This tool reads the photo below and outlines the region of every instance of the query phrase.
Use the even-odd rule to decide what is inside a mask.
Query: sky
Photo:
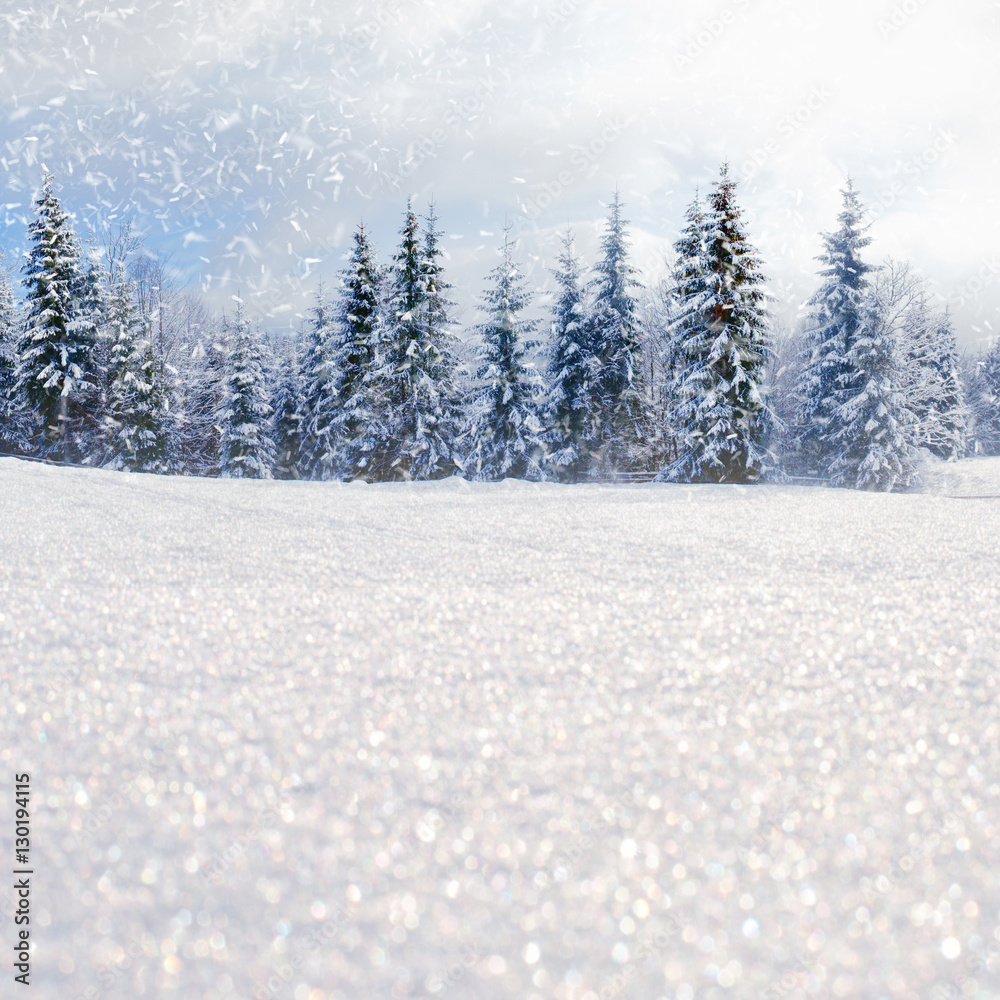
[[[950,307],[962,345],[984,346],[1000,324],[1000,251],[995,247],[998,84],[998,4],[972,0],[843,0],[837,5],[799,0],[377,0],[361,4],[307,0],[134,0],[133,7],[91,0],[0,0],[0,165],[5,247],[17,261],[44,170],[53,172],[59,196],[82,232],[130,218],[147,245],[217,308],[230,308],[237,293],[266,330],[294,329],[310,307],[320,282],[334,282],[359,221],[367,226],[384,262],[394,253],[408,197],[421,214],[433,198],[445,238],[458,322],[469,325],[509,222],[519,240],[516,255],[533,285],[544,292],[564,228],[573,227],[585,265],[593,263],[609,200],[618,188],[631,224],[634,258],[648,281],[662,273],[695,190],[708,191],[727,159],[772,292],[774,315],[792,324],[815,287],[822,233],[836,228],[843,184],[850,175],[873,218],[869,259],[906,258],[929,279],[935,302]]]

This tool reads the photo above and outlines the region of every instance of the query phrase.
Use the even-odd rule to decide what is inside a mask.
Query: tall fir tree
[[[303,448],[307,415],[306,410],[305,384],[301,368],[301,347],[300,336],[286,338],[276,352],[276,375],[272,389],[272,427],[271,432],[275,453],[273,475],[275,479],[294,480],[303,478]]]
[[[238,304],[232,335],[232,345],[226,360],[226,379],[224,392],[217,414],[217,421],[220,427],[220,475],[229,478],[271,479],[274,461],[274,445],[270,435],[269,417],[271,412],[266,375],[268,360],[259,338],[252,330],[243,312],[242,304]]]
[[[54,192],[52,174],[47,174],[36,207],[37,219],[27,228],[31,246],[21,273],[25,294],[25,317],[18,350],[19,366],[16,392],[23,395],[33,415],[31,451],[40,456],[78,464],[88,458],[88,446],[97,425],[97,389],[92,368],[95,324],[89,310],[88,278],[82,261],[80,246],[70,220]]]
[[[522,315],[531,300],[513,259],[513,249],[507,225],[500,263],[490,275],[489,286],[482,296],[482,307],[488,319],[476,329],[482,340],[481,362],[477,375],[477,393],[471,409],[466,471],[478,480],[495,481],[505,478],[541,479],[544,448],[540,439],[541,427],[537,416],[539,379],[536,372],[525,363],[526,351],[536,345],[531,340],[537,324]]]
[[[457,427],[455,364],[442,306],[438,234],[435,225],[430,226],[431,240],[421,243],[417,217],[408,203],[398,251],[393,259],[386,348],[389,451],[382,470],[385,478],[404,480],[441,478],[461,469],[461,461],[456,449]]]
[[[971,438],[974,452],[978,455],[1000,456],[1000,337],[995,337],[990,345],[972,360],[966,382],[966,388],[970,406],[971,420]]]
[[[337,404],[336,429],[340,444],[337,466],[338,478],[376,480],[385,476],[385,459],[390,447],[385,416],[386,375],[382,357],[384,333],[379,269],[364,224],[356,229],[354,250],[344,276],[335,321],[336,334],[332,358],[336,374]]]
[[[171,435],[173,419],[170,409],[171,386],[162,362],[155,352],[149,321],[140,316],[132,285],[119,266],[112,275],[107,328],[113,344],[108,363],[108,390],[104,421],[107,459],[114,467],[131,471],[165,473],[171,471]]]
[[[0,455],[14,455],[24,453],[28,446],[28,413],[22,393],[18,389],[18,330],[19,320],[17,307],[10,279],[4,267],[0,272]]]
[[[335,355],[336,341],[335,312],[320,285],[311,315],[303,362],[306,416],[302,449],[302,467],[305,478],[324,480],[335,478],[337,474],[338,446],[337,428],[339,408]]]
[[[549,386],[545,405],[543,439],[547,450],[546,465],[549,474],[565,481],[577,481],[586,474],[599,447],[600,416],[594,409],[597,392],[595,384],[597,364],[591,349],[584,291],[581,285],[581,267],[574,251],[574,236],[567,229],[562,238],[562,248],[557,267],[552,272],[559,288],[553,307],[548,363]]]
[[[851,486],[859,489],[887,491],[907,486],[913,478],[913,425],[916,419],[908,404],[905,391],[905,360],[898,327],[888,297],[875,288],[865,300],[849,351],[844,359],[850,376],[846,387],[839,392],[839,403],[830,415],[830,426],[836,428],[833,443],[836,450],[829,466],[832,484]]]
[[[845,394],[857,390],[856,375],[849,366],[848,357],[860,332],[867,291],[870,286],[868,275],[878,269],[862,260],[861,253],[873,240],[867,233],[870,224],[865,222],[865,211],[850,177],[842,190],[843,206],[838,218],[839,230],[823,235],[824,251],[817,259],[823,265],[819,273],[823,279],[821,286],[809,300],[810,314],[799,394],[803,401],[797,420],[796,444],[805,468],[826,477],[839,450],[836,443],[840,429],[831,419]]]
[[[595,276],[592,282],[592,300],[589,318],[591,350],[596,361],[593,408],[601,420],[600,440],[595,471],[604,474],[636,467],[639,448],[645,436],[645,413],[639,385],[641,344],[638,328],[634,291],[639,285],[636,268],[629,261],[629,240],[620,195],[616,189],[601,244],[601,256],[595,267]]]
[[[765,466],[768,416],[762,390],[768,354],[768,322],[759,256],[746,235],[741,212],[735,201],[735,185],[724,163],[702,220],[703,239],[691,228],[697,221],[696,212],[677,247],[694,255],[679,266],[690,269],[692,277],[682,293],[679,348],[682,366],[677,379],[679,393],[680,455],[669,469],[668,478],[695,481],[747,483],[758,480]]]

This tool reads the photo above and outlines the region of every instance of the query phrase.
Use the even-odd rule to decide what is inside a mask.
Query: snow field
[[[1000,461],[980,460],[927,470],[924,494],[888,495],[792,487],[472,485],[462,482],[375,486],[182,479],[62,469],[0,459],[0,732],[7,771],[33,774],[35,997],[285,997],[306,1000],[518,998],[924,997],[970,984],[981,998],[999,991],[1000,916],[999,501],[949,499],[947,494],[1000,494]]]

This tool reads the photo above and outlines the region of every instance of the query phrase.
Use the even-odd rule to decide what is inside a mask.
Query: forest
[[[823,235],[815,291],[794,331],[772,320],[763,262],[752,242],[727,164],[709,192],[690,201],[668,272],[644,286],[630,257],[629,224],[618,192],[611,203],[595,263],[585,267],[567,230],[551,270],[557,291],[545,321],[530,318],[535,295],[518,266],[516,242],[507,227],[497,266],[485,278],[477,326],[457,329],[434,205],[421,217],[408,203],[392,261],[382,266],[363,224],[356,227],[350,259],[332,290],[319,288],[308,320],[295,336],[267,337],[254,326],[237,297],[233,314],[214,316],[195,293],[173,286],[164,267],[125,224],[98,249],[84,247],[47,174],[37,201],[21,271],[0,273],[0,454],[137,472],[202,476],[383,482],[437,479],[454,475],[485,482],[513,478],[571,483],[636,479],[681,482],[751,483],[799,478],[864,489],[891,490],[909,487],[921,462],[1000,453],[1000,342],[972,357],[961,353],[949,314],[933,305],[925,280],[904,260],[867,261],[871,222],[851,180],[846,182],[836,227]]]

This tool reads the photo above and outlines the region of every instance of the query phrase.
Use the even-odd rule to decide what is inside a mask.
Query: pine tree
[[[635,276],[637,270],[628,260],[629,243],[620,195],[616,190],[601,244],[602,255],[595,268],[596,274],[592,284],[593,295],[589,321],[591,350],[597,363],[593,407],[601,422],[597,469],[604,473],[636,467],[638,449],[645,436],[643,399],[636,380],[641,376],[639,362],[641,347],[633,290],[640,285]]]
[[[385,460],[383,473],[386,478],[406,480],[442,478],[462,468],[455,446],[458,433],[454,358],[446,328],[441,291],[438,234],[433,223],[429,228],[430,235],[422,246],[416,216],[408,204],[399,249],[394,257],[390,292],[386,355],[390,451]]]
[[[220,428],[220,473],[221,477],[271,479],[274,461],[274,445],[270,436],[269,417],[271,410],[266,376],[267,358],[258,336],[253,333],[239,303],[238,304],[232,337],[232,346],[226,361],[226,377],[225,390],[217,415]]]
[[[869,279],[865,276],[878,269],[861,260],[861,253],[872,241],[864,218],[865,212],[851,178],[842,190],[843,208],[838,217],[840,227],[835,233],[823,235],[824,251],[817,259],[824,265],[819,273],[825,280],[807,303],[811,308],[811,322],[807,333],[806,354],[802,367],[803,377],[799,390],[803,403],[798,419],[797,445],[807,466],[826,476],[837,450],[834,442],[840,429],[830,422],[844,392],[857,387],[847,361],[859,331]]]
[[[171,432],[173,421],[169,403],[171,387],[161,360],[156,355],[148,322],[139,315],[132,286],[120,268],[116,268],[112,281],[108,326],[113,340],[109,363],[110,381],[104,421],[108,460],[114,467],[131,471],[165,473],[171,471]]]
[[[273,474],[276,479],[292,480],[303,478],[303,449],[307,416],[306,411],[305,386],[300,364],[300,342],[298,337],[288,337],[277,352],[277,371],[272,394],[272,429],[271,434],[275,450]]]
[[[971,437],[974,452],[979,455],[995,456],[1000,454],[1000,338],[995,338],[989,348],[972,360],[966,383],[966,391],[970,402],[971,420]]]
[[[500,264],[490,274],[490,285],[482,297],[482,305],[488,319],[476,328],[483,342],[481,365],[477,373],[478,389],[471,416],[469,437],[471,443],[465,470],[481,481],[494,481],[504,478],[540,479],[542,452],[536,398],[539,377],[524,361],[527,349],[536,345],[531,342],[536,323],[521,316],[531,300],[513,260],[513,247],[507,225]]]
[[[338,454],[337,423],[339,408],[336,363],[333,355],[336,346],[334,312],[320,286],[312,312],[303,365],[306,422],[302,450],[302,466],[304,477],[325,481],[336,477]]]
[[[36,203],[37,219],[27,229],[32,244],[22,271],[22,283],[26,290],[24,327],[18,350],[19,370],[16,392],[22,393],[34,416],[32,450],[40,456],[77,464],[87,458],[87,445],[93,431],[96,389],[90,357],[94,346],[94,323],[87,309],[86,273],[81,263],[81,251],[69,217],[55,196],[51,174],[45,176],[42,192]]]
[[[552,271],[560,290],[553,307],[548,365],[549,385],[545,407],[543,437],[548,453],[545,465],[551,474],[566,481],[576,481],[587,473],[597,450],[600,419],[593,406],[597,393],[595,384],[597,363],[592,354],[588,331],[584,293],[580,283],[581,269],[574,251],[574,237],[569,230],[563,236],[558,268]]]
[[[836,449],[830,465],[831,479],[834,485],[848,485],[861,489],[886,491],[907,486],[913,477],[912,429],[915,419],[905,396],[905,361],[889,292],[877,286],[863,305],[845,361],[850,377],[847,388],[840,391],[840,401],[830,416],[830,425],[836,428],[833,443]]]
[[[383,479],[385,458],[390,446],[385,418],[386,377],[382,357],[383,328],[379,270],[365,229],[362,224],[356,231],[354,251],[345,274],[335,322],[336,342],[332,355],[336,376],[337,402],[336,430],[340,445],[337,466],[338,478],[349,480],[360,478],[371,480]]]
[[[725,163],[701,222],[695,209],[676,249],[687,257],[679,266],[691,275],[681,286],[679,333],[678,418],[682,437],[679,457],[669,470],[669,478],[716,482],[754,482],[763,473],[768,422],[762,387],[768,355],[768,321],[764,305],[765,294],[758,255],[747,239],[740,211],[734,200],[735,185]]]
[[[0,274],[0,455],[14,455],[24,453],[28,445],[28,412],[23,398],[17,387],[18,315],[14,295],[6,269],[1,269]]]

